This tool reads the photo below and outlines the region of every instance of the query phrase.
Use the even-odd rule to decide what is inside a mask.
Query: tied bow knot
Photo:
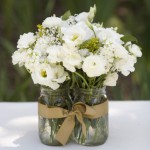
[[[85,138],[86,138],[86,126],[84,122],[83,118],[95,119],[107,114],[108,112],[108,101],[105,101],[104,103],[92,106],[89,106],[81,102],[78,102],[74,104],[71,111],[69,111],[60,107],[47,107],[47,106],[40,103],[38,103],[38,111],[39,115],[45,118],[51,119],[56,118],[65,118],[64,121],[61,126],[56,135],[56,139],[62,144],[65,145],[67,142],[75,126],[75,116],[77,120],[78,120],[82,127],[82,132]]]
[[[56,135],[56,139],[62,144],[65,145],[74,128],[75,126],[75,116],[76,118],[80,123],[82,127],[82,132],[85,138],[86,136],[86,126],[83,120],[83,117],[86,112],[87,114],[86,105],[84,103],[80,102],[79,102],[75,104],[74,103],[72,111],[68,112],[68,114],[65,119],[58,132]]]

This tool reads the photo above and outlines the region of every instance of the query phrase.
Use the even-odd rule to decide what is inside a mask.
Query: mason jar
[[[71,102],[69,94],[69,88],[65,88],[61,89],[53,90],[49,88],[45,87],[41,87],[41,92],[40,96],[38,100],[38,102],[42,104],[47,105],[47,107],[57,106],[58,107],[64,108],[68,110],[72,109],[71,108]],[[64,120],[64,118],[55,119],[51,119],[45,118],[39,115],[38,118],[39,132],[39,136],[42,143],[48,145],[55,146],[59,146],[63,145],[61,144],[55,139],[56,135],[62,124]]]
[[[107,139],[108,135],[108,112],[107,114],[101,117],[94,119],[83,118],[86,126],[86,136],[85,138],[82,132],[82,127],[76,118],[75,126],[74,130],[72,134],[72,139],[77,143],[82,145],[91,146],[104,144]],[[73,90],[73,101],[74,103],[78,102],[82,102],[90,106],[94,106],[95,105],[100,104],[106,101],[107,99],[105,88],[104,86],[103,88],[97,89],[81,89],[77,88]]]

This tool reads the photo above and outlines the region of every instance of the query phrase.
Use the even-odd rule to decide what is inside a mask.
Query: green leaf
[[[136,42],[137,44],[138,40],[133,36],[131,35],[126,35],[120,39],[126,43],[130,41],[131,42]]]
[[[69,9],[67,12],[66,11],[62,17],[62,20],[67,20],[71,15],[71,13]]]

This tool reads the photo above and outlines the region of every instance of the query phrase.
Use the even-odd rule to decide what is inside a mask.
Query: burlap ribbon
[[[107,114],[108,112],[108,100],[103,103],[97,105],[91,106],[89,106],[81,102],[78,102],[74,104],[71,111],[69,111],[60,107],[49,107],[40,103],[38,103],[38,114],[43,117],[46,118],[50,119],[55,118],[65,118],[63,123],[60,128],[57,134],[56,133],[56,138],[61,144],[65,145],[75,126],[75,116],[82,126],[82,132],[85,137],[86,137],[86,128],[85,124],[83,120],[83,117],[91,119],[95,119],[103,116]]]

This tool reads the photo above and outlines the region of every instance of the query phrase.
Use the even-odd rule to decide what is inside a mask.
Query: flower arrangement
[[[61,86],[65,82],[71,80],[71,87],[78,86],[84,88],[89,88],[107,86],[115,86],[117,81],[119,72],[126,76],[135,70],[134,65],[137,61],[137,57],[141,57],[142,55],[140,48],[135,44],[133,44],[131,38],[127,39],[127,37],[121,34],[117,33],[117,28],[104,28],[103,24],[97,23],[92,23],[96,12],[96,6],[91,7],[89,12],[84,12],[77,14],[73,16],[69,11],[59,18],[54,15],[45,19],[42,24],[37,26],[39,30],[35,33],[26,33],[20,36],[17,45],[18,50],[14,52],[13,57],[12,55],[13,64],[19,64],[19,66],[24,66],[30,73],[34,83],[49,87],[55,90]]]
[[[117,32],[117,28],[105,28],[102,23],[95,23],[93,22],[96,11],[96,6],[91,7],[89,12],[83,12],[79,14],[71,15],[71,11],[67,11],[64,15],[59,18],[54,15],[45,19],[42,24],[37,25],[38,31],[34,33],[29,32],[22,35],[20,37],[17,44],[17,49],[12,56],[13,65],[19,64],[19,66],[24,66],[30,74],[35,84],[41,85],[41,95],[39,98],[39,133],[42,143],[49,145],[55,145],[66,144],[71,134],[73,138],[77,143],[85,145],[96,145],[103,144],[106,140],[108,136],[108,102],[104,87],[109,86],[115,86],[118,79],[118,74],[120,73],[126,76],[135,70],[134,66],[137,61],[137,57],[141,57],[142,53],[139,46],[135,44],[138,41],[132,36],[125,36]],[[69,84],[70,89],[74,89],[75,94],[71,94],[73,101],[70,100],[68,89],[64,88],[66,86],[67,88]],[[74,119],[76,115],[76,120]],[[70,117],[72,118],[70,122]]]

